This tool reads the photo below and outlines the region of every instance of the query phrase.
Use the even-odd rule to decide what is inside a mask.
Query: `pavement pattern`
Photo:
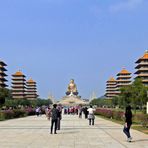
[[[56,132],[58,134],[50,134],[50,121],[43,115],[39,117],[33,116],[22,118],[9,120],[0,122],[0,148],[148,148],[148,135],[147,135],[135,130],[131,130],[131,134],[133,138],[132,142],[130,143],[126,141],[126,138],[122,131],[123,130],[123,126],[101,118],[96,117],[94,126],[88,126],[88,120],[83,118],[79,119],[77,115],[63,115],[61,123],[61,130]]]

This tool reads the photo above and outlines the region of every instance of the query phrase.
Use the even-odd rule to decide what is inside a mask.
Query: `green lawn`
[[[148,128],[144,128],[143,126],[135,124],[132,125],[132,129],[133,129],[137,130],[146,134],[148,134]]]

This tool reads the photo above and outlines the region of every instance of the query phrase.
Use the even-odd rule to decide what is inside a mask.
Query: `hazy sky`
[[[8,71],[9,87],[11,83],[11,74],[15,73],[17,70],[21,70],[27,77],[27,79],[31,77],[37,81],[39,96],[46,98],[50,92],[58,99],[65,95],[65,93],[68,84],[71,78],[75,79],[79,93],[84,98],[88,98],[94,90],[97,94],[97,96],[102,96],[105,92],[106,81],[108,80],[110,76],[115,76],[125,66],[129,71],[134,73],[135,71],[134,67],[136,66],[134,62],[143,55],[148,46],[148,0],[0,0],[0,59],[4,60],[8,65]]]

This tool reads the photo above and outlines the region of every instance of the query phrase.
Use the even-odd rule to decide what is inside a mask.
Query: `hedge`
[[[97,108],[95,114],[95,115],[99,115],[103,116],[107,118],[114,119],[119,121],[123,121],[125,120],[124,113],[123,111],[118,111],[110,109],[104,108]],[[134,114],[133,117],[133,122],[140,124],[144,127],[148,127],[148,115],[144,114]]]
[[[98,115],[99,115],[109,118],[118,120],[122,121],[124,117],[124,112],[120,111],[111,110],[111,109],[102,108],[98,108],[98,110],[97,108],[95,114]]]
[[[35,110],[31,108],[26,108],[28,109],[18,109],[8,110],[4,110],[0,111],[0,119],[1,121],[4,120],[10,119],[23,117],[33,115],[35,115]]]

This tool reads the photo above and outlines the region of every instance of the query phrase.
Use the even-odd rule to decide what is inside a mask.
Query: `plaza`
[[[103,118],[96,117],[94,126],[88,126],[88,120],[84,118],[80,119],[75,115],[63,115],[61,126],[61,130],[56,132],[58,134],[50,134],[50,123],[44,115],[39,117],[33,116],[22,118],[9,120],[0,122],[0,148],[134,148],[148,148],[148,135],[142,133],[138,131],[132,129],[131,132],[133,139],[131,143],[127,142],[125,136],[122,131],[123,129],[123,125],[120,125],[107,120],[101,119]]]
[[[97,0],[88,0],[84,1],[76,0],[25,0],[23,1],[15,0],[0,1],[0,106],[0,148],[148,148],[148,42],[148,28],[147,30],[148,22],[147,18],[148,10],[148,0],[109,0],[105,1]]]

